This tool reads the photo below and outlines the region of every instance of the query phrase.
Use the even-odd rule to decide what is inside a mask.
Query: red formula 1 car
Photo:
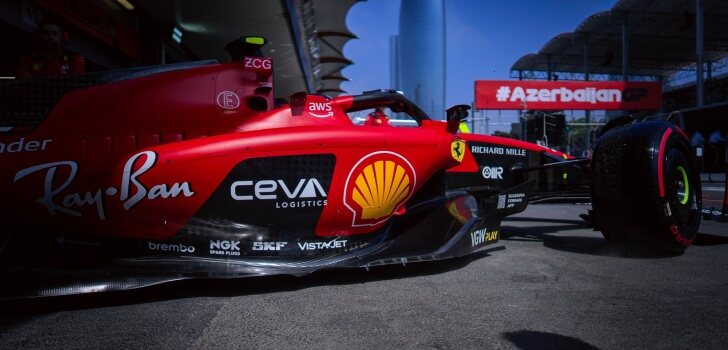
[[[238,54],[233,63],[201,62],[5,83],[0,87],[0,218],[3,222],[0,246],[0,276],[5,296],[40,296],[134,288],[179,279],[201,277],[238,277],[271,274],[303,275],[323,268],[364,267],[451,258],[470,254],[498,241],[501,218],[523,210],[531,199],[592,195],[596,223],[610,242],[680,251],[694,239],[700,219],[700,187],[688,144],[681,130],[669,122],[647,122],[615,127],[601,138],[593,163],[532,144],[498,137],[455,133],[461,120],[468,114],[465,105],[449,109],[447,122],[434,121],[398,92],[381,91],[335,98],[299,93],[284,103],[274,101],[270,58]],[[384,109],[413,118],[415,127],[395,127],[381,113],[372,113],[363,125],[352,123],[352,113]]]

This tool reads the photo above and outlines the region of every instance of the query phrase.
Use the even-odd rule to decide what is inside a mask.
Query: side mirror
[[[469,116],[469,112],[468,111],[472,108],[468,105],[461,104],[463,105],[457,105],[449,108],[446,112],[447,121],[456,120],[459,122],[463,120]]]
[[[456,105],[447,109],[446,113],[446,117],[448,126],[448,131],[454,134],[459,130],[460,124],[469,114],[468,110],[472,108],[468,105],[461,104],[463,105]]]
[[[304,112],[305,104],[307,95],[308,95],[305,91],[301,91],[294,94],[290,96],[290,105],[292,116],[301,116]]]

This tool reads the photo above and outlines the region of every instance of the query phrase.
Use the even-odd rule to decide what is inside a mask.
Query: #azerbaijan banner
[[[627,110],[660,109],[662,102],[661,84],[657,82],[587,81],[517,81],[477,80],[475,84],[475,99],[476,109],[517,110]]]

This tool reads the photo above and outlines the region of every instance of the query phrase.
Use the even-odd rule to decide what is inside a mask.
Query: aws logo
[[[320,118],[325,118],[333,116],[332,102],[310,102],[308,105],[309,114],[315,117]]]
[[[354,166],[347,179],[344,191],[344,205],[353,212],[352,227],[364,226],[374,226],[384,221],[393,215],[411,196],[416,185],[416,174],[410,162],[400,155],[392,152],[380,151],[365,156]]]

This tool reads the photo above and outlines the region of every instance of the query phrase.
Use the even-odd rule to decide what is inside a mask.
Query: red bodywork
[[[247,57],[242,62],[209,65],[73,90],[63,96],[38,126],[29,132],[0,133],[0,186],[2,219],[18,232],[31,234],[49,232],[164,239],[175,236],[195,214],[235,166],[246,159],[291,155],[332,154],[337,162],[329,189],[325,189],[327,202],[314,230],[318,236],[343,236],[367,233],[381,227],[389,216],[402,214],[405,202],[435,173],[458,164],[451,154],[450,145],[457,138],[447,130],[446,123],[424,120],[420,128],[398,128],[354,125],[344,112],[352,105],[352,97],[327,98],[308,94],[303,102],[273,109],[272,71],[269,58]],[[378,160],[403,171],[409,182],[399,190],[397,198],[389,198],[391,208],[364,215],[353,198],[357,177],[369,163],[373,165]],[[236,196],[275,195],[272,189],[241,182]],[[296,189],[294,182],[287,191]]]

